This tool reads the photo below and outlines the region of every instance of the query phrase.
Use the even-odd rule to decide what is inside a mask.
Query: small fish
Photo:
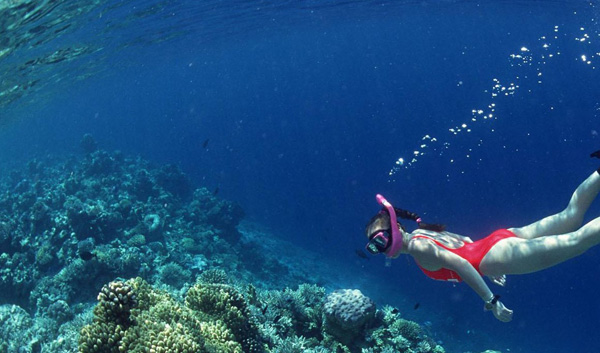
[[[207,139],[203,142],[202,147],[202,148],[206,149],[209,143],[210,139]]]
[[[355,252],[356,255],[361,258],[369,260],[369,258],[364,251],[360,249],[356,249]]]
[[[274,318],[273,322],[276,323],[282,318],[282,315],[278,315]]]
[[[414,306],[414,308],[412,309],[416,310],[420,307],[420,303],[418,301]]]
[[[268,304],[264,304],[266,305],[261,309],[261,313],[264,315],[266,313],[268,306]]]
[[[399,312],[400,311],[396,308],[393,308],[391,312],[393,314],[398,314]]]
[[[214,189],[213,194],[213,196],[217,196],[219,192],[219,186],[218,186]]]
[[[97,256],[96,254],[89,251],[81,251],[80,253],[79,251],[79,256],[82,260],[86,261],[90,261],[92,259]]]

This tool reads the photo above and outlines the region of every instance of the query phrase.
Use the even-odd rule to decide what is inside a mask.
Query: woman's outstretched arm
[[[485,303],[491,302],[494,297],[493,291],[491,291],[482,277],[472,265],[467,261],[459,256],[448,251],[438,251],[438,259],[444,263],[443,267],[447,268],[456,272],[470,288],[476,292]],[[496,300],[489,310],[493,311],[494,316],[499,320],[504,322],[508,322],[512,320],[513,311],[506,308],[500,301]]]

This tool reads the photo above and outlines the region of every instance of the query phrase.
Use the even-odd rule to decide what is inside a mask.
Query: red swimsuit
[[[431,237],[424,235],[417,235],[412,238],[424,238],[433,241],[436,245],[457,255],[470,262],[473,267],[481,274],[479,267],[482,260],[491,248],[500,240],[517,236],[512,232],[505,229],[501,229],[496,231],[484,238],[471,243],[465,243],[462,247],[454,249],[448,247]],[[432,279],[458,282],[463,281],[458,274],[450,269],[444,268],[434,271],[427,270],[417,264],[426,275]]]

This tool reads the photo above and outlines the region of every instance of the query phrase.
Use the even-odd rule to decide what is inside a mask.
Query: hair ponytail
[[[422,222],[421,217],[415,213],[402,209],[394,208],[397,217],[410,220],[417,222],[419,229],[431,230],[432,231],[441,232],[445,230],[446,226],[443,224],[430,224]]]

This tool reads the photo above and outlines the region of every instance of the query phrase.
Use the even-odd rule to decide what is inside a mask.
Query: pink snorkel
[[[385,207],[388,212],[390,217],[391,231],[391,246],[389,246],[385,252],[385,255],[389,258],[393,258],[397,256],[401,250],[403,245],[402,236],[397,225],[397,217],[394,208],[381,194],[377,194],[376,199],[378,203]]]

